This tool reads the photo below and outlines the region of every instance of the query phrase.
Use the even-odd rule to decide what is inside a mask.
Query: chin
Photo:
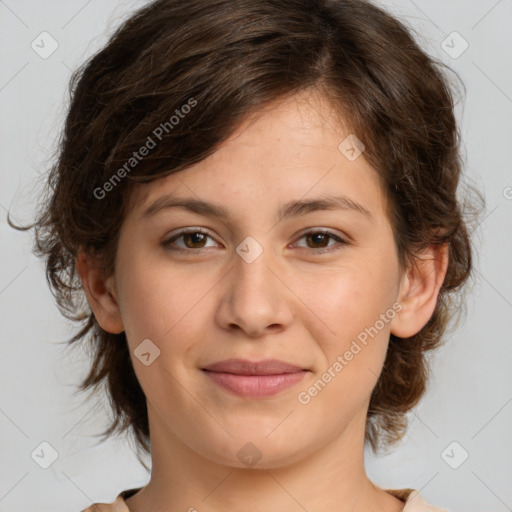
[[[275,431],[268,434],[267,429],[260,429],[257,433],[253,423],[252,428],[238,430],[235,437],[223,440],[222,444],[212,439],[208,446],[208,453],[202,452],[204,456],[216,463],[235,468],[258,470],[259,469],[275,469],[295,463],[318,449],[314,446],[303,446],[293,433],[283,429],[279,436]],[[209,451],[212,446],[216,447],[214,452]]]

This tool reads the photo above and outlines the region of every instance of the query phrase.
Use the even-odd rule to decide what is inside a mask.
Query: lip
[[[305,370],[305,369],[277,359],[268,359],[257,361],[253,361],[237,358],[220,361],[202,368],[205,370],[242,375],[272,375],[289,373],[293,373]]]
[[[215,383],[221,387],[239,396],[250,398],[264,398],[272,396],[291,387],[297,383],[309,372],[305,369],[276,359],[269,359],[258,361],[252,361],[241,359],[229,359],[209,365],[202,369],[207,376]]]

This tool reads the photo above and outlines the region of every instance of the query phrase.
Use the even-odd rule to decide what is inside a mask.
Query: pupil
[[[321,233],[317,233],[319,234],[309,235],[311,236],[309,237],[313,239],[313,243],[317,244],[320,243],[320,244],[327,238],[325,234]],[[320,240],[318,240],[318,238],[319,236]]]
[[[205,236],[201,233],[192,233],[187,235],[192,239],[192,244],[202,243],[201,242],[203,237]]]

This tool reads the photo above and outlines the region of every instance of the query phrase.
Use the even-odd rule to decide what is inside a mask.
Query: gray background
[[[87,369],[87,356],[81,349],[65,350],[63,342],[73,333],[72,324],[60,316],[45,280],[43,264],[31,254],[31,234],[14,231],[5,222],[8,209],[19,222],[31,221],[42,175],[50,163],[67,105],[67,87],[71,70],[102,45],[120,22],[143,1],[109,0],[70,0],[64,1],[0,0],[0,272],[0,512],[74,512],[96,502],[111,502],[121,490],[146,484],[148,475],[131,452],[128,440],[120,437],[99,445],[93,435],[106,427],[109,414],[104,400],[74,393],[74,387]],[[468,316],[435,356],[429,392],[410,416],[410,431],[396,450],[378,458],[367,452],[367,471],[377,484],[386,488],[412,487],[421,491],[426,500],[454,511],[512,511],[512,351],[511,336],[512,298],[511,231],[512,217],[512,70],[510,54],[512,47],[512,0],[397,0],[382,3],[417,30],[420,42],[428,52],[443,60],[460,74],[467,88],[467,98],[456,107],[462,127],[466,160],[465,178],[484,191],[487,205],[474,234],[478,252],[476,278],[468,299]],[[30,455],[44,440],[54,447],[59,456],[47,470],[40,467]],[[58,42],[58,49],[44,60],[31,47],[31,43],[45,30]],[[465,52],[453,59],[463,43],[451,32],[456,31],[470,44]],[[440,45],[448,37],[452,57]]]

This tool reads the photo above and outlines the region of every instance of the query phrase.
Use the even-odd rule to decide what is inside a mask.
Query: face
[[[361,154],[358,158],[337,146],[350,134],[325,100],[315,96],[297,96],[275,104],[245,122],[213,155],[184,171],[141,185],[120,233],[115,273],[111,281],[136,374],[147,397],[152,431],[158,428],[204,458],[243,468],[245,452],[263,455],[258,466],[269,468],[299,460],[349,432],[362,437],[369,400],[385,358],[389,336],[398,311],[401,276],[390,222],[385,211],[385,200],[378,175]],[[268,366],[217,367],[215,372],[204,368],[231,358],[252,363],[275,358],[298,369]]]

